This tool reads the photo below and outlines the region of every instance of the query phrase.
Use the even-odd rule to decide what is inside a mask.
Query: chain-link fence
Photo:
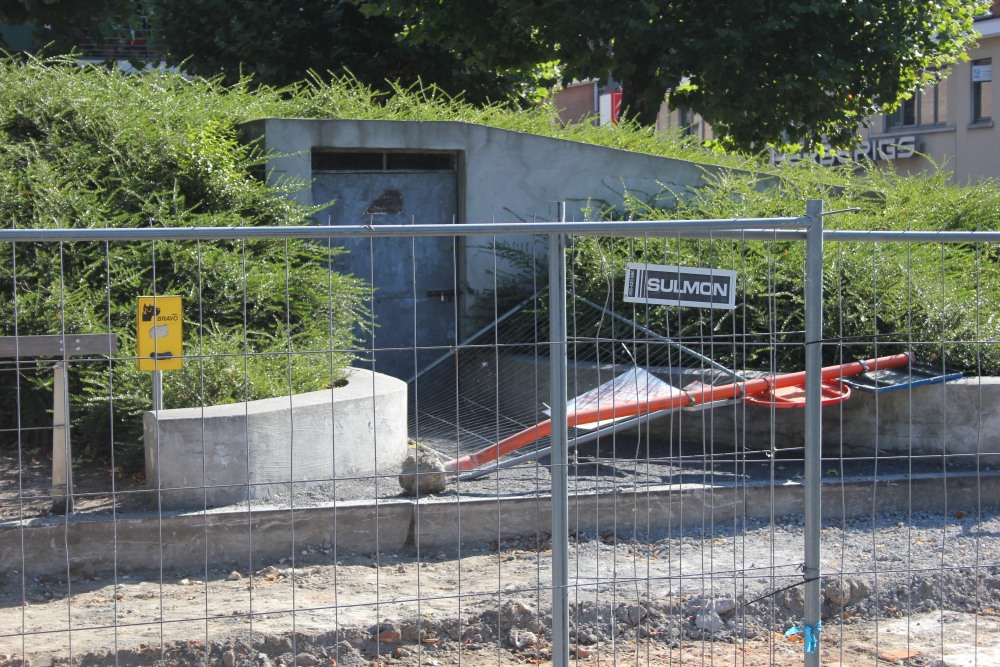
[[[800,219],[209,229],[0,231],[4,261],[3,422],[0,426],[0,663],[289,665],[601,663],[672,664],[995,664],[1000,587],[995,483],[998,407],[996,236],[988,233],[894,234],[823,231],[822,203],[813,201]]]

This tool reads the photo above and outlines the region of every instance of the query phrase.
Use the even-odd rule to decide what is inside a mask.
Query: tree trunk
[[[634,71],[628,77],[624,77],[622,84],[622,117],[633,119],[643,125],[654,125],[666,92],[665,86],[658,75],[655,56],[645,52],[627,54]]]

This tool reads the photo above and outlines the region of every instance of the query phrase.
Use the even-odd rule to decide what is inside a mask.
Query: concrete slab
[[[202,571],[206,565],[232,567],[246,572],[285,558],[291,559],[306,546],[332,548],[343,554],[397,553],[414,549],[454,550],[463,545],[487,543],[500,538],[551,532],[551,502],[548,496],[482,499],[428,498],[415,501],[343,502],[332,506],[297,509],[266,509],[97,518],[63,517],[0,524],[0,562],[15,570],[23,563],[27,576],[86,576],[102,573],[162,569],[169,572]],[[573,496],[570,503],[570,524],[576,531],[614,531],[617,535],[724,523],[746,517],[763,518],[803,513],[804,486],[791,481],[771,488],[767,483],[706,486],[693,484],[656,486],[625,492]],[[859,517],[887,511],[964,511],[972,514],[978,506],[1000,505],[1000,472],[986,472],[873,479],[825,479],[822,506],[826,518]]]
[[[23,561],[26,576],[56,575],[89,576],[98,573],[161,570],[168,572],[203,571],[206,565],[231,567],[243,571],[251,571],[285,558],[292,559],[306,546],[332,548],[349,553],[399,552],[404,546],[412,515],[411,505],[408,501],[371,503],[348,502],[331,507],[296,509],[269,509],[211,513],[129,516],[125,517],[77,518],[70,520],[30,520],[21,525],[0,525],[0,561],[16,569]]]

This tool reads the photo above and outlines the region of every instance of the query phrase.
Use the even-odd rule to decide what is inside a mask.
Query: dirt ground
[[[4,563],[0,576],[0,667],[38,665],[328,665],[542,665],[551,663],[551,549],[545,534],[428,553],[341,554],[319,545],[304,549],[294,559],[262,564],[250,573],[211,563],[197,571],[148,571],[70,580],[58,577],[23,577],[18,563]],[[570,631],[574,664],[802,665],[803,639],[783,633],[801,621],[803,596],[801,587],[802,521],[795,516],[726,526],[704,525],[664,534],[631,535],[608,533],[575,535],[571,545]],[[823,530],[824,619],[819,650],[823,664],[936,666],[1000,665],[1000,510],[970,508],[945,514],[885,514],[854,521],[831,522]],[[0,458],[0,524],[48,514],[52,500],[46,496],[51,462],[39,454]],[[149,497],[141,478],[87,463],[76,466],[77,510],[88,514],[148,510]]]
[[[358,559],[292,568],[280,563],[246,574],[209,571],[206,578],[169,573],[74,582],[71,587],[56,579],[21,582],[8,569],[0,598],[0,665],[256,665],[517,665],[550,663],[552,646],[545,628],[549,621],[549,551],[544,543],[539,551],[526,543],[507,543],[460,557],[440,553],[421,559],[387,557],[367,562]],[[803,645],[800,637],[785,638],[779,625],[767,629],[725,613],[726,630],[699,635],[693,597],[672,603],[657,596],[610,599],[580,586],[573,591],[572,658],[580,664],[699,664],[802,665]],[[828,619],[822,633],[821,656],[824,664],[986,665],[1000,664],[998,620],[992,609],[978,613],[935,610],[900,619],[860,619],[847,612],[847,622]],[[322,554],[306,554],[305,559],[322,561]],[[729,631],[743,624],[742,632]]]
[[[51,490],[52,468],[51,451],[29,450],[19,454],[15,451],[0,451],[0,522],[20,520],[50,515],[53,504]],[[106,462],[77,460],[73,467],[76,510],[82,513],[110,513],[114,510],[127,513],[148,509],[150,504],[142,473],[127,474],[120,468],[113,468]]]

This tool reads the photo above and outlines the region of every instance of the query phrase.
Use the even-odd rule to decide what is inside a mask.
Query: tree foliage
[[[16,0],[0,6],[0,20],[35,25],[41,41],[55,40],[54,52],[85,40],[99,41],[144,13],[168,62],[209,78],[220,74],[231,84],[252,73],[259,84],[289,85],[311,76],[326,79],[347,75],[380,89],[388,82],[437,86],[448,94],[479,104],[489,101],[526,105],[557,80],[609,78],[622,84],[624,113],[651,126],[668,93],[672,107],[695,110],[713,125],[718,142],[726,148],[762,150],[765,146],[801,142],[807,145],[824,138],[837,147],[852,144],[857,126],[872,114],[893,110],[906,97],[963,57],[975,38],[974,18],[989,11],[989,0],[653,0],[641,2],[484,0],[474,3],[416,0],[205,0],[195,8],[183,0],[97,0],[88,4],[63,0]]]
[[[41,47],[45,47],[52,53],[66,53],[86,42],[99,43],[116,36],[138,19],[135,0],[90,0],[83,2],[76,0],[4,0],[0,5],[0,24],[30,26],[34,34],[34,41]],[[0,37],[0,46],[5,46]]]
[[[293,84],[312,75],[324,78],[348,74],[363,82],[379,87],[387,81],[432,84],[449,93],[477,103],[503,100],[526,93],[525,77],[481,67],[478,61],[465,59],[439,44],[399,39],[405,25],[390,15],[364,15],[351,0],[276,0],[268,3],[251,0],[209,0],[199,3],[195,12],[186,0],[146,0],[157,41],[171,64],[181,65],[188,71],[211,77],[221,75],[229,82],[236,82],[245,74],[252,74],[258,82],[275,85]]]
[[[426,0],[358,0],[367,14],[401,16],[407,25],[401,39],[418,44],[442,44],[483,67],[514,70],[526,64],[558,59],[563,80],[609,76],[622,84],[625,112],[651,125],[668,91],[672,107],[689,108],[703,115],[728,147],[760,149],[769,144],[816,140],[824,135],[834,144],[850,143],[858,124],[871,113],[894,108],[905,95],[935,76],[935,71],[961,59],[974,38],[973,18],[988,11],[988,1],[893,0],[665,0],[621,3],[598,0],[583,3],[560,0],[527,3],[519,0],[486,0],[472,4]]]

